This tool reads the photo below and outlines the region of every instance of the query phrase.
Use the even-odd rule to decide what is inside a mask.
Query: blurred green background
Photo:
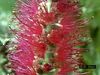
[[[92,69],[88,71],[92,73],[89,75],[100,75],[100,0],[80,0],[82,6],[83,16],[84,17],[89,19],[89,25],[90,33],[92,40],[93,41],[88,41],[89,45],[88,43],[87,47],[89,50],[88,52],[84,53],[84,58],[86,63],[91,65],[95,65],[97,66],[96,69]],[[6,56],[7,54],[7,50],[6,46],[10,40],[11,37],[9,32],[9,26],[11,23],[10,24],[12,16],[14,15],[12,15],[12,11],[13,9],[15,4],[15,0],[0,0],[0,75],[9,75],[11,72],[11,70],[5,67],[7,63],[9,64]],[[86,42],[88,40],[87,38]]]

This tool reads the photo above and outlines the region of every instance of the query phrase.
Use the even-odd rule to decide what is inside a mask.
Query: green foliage
[[[7,46],[7,41],[8,43],[11,36],[11,34],[9,32],[9,26],[12,15],[11,13],[13,6],[13,5],[15,1],[16,0],[0,0],[0,75],[7,75],[9,73],[10,75],[11,70],[10,69],[6,69],[8,68],[6,67],[8,63],[7,54],[7,50],[8,50],[6,46]]]
[[[100,75],[100,59],[99,61],[100,55],[100,20],[99,22],[100,18],[100,12],[99,14],[100,10],[100,1],[98,0],[81,0],[81,4],[84,6],[82,8],[84,17],[88,18],[89,20],[89,22],[90,34],[93,41],[88,45],[90,45],[89,48],[89,52],[84,54],[84,58],[87,63],[89,64],[93,64],[97,66],[96,70],[93,70],[91,75]]]
[[[5,12],[10,11],[12,10],[14,6],[15,0],[0,0],[0,9],[4,10]]]

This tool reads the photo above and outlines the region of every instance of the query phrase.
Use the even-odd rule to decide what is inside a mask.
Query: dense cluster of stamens
[[[17,37],[16,42],[17,40],[16,46],[17,46],[14,51],[10,53],[9,57],[12,64],[12,67],[15,72],[16,75],[59,75],[67,75],[72,72],[76,72],[79,66],[79,65],[83,64],[82,57],[82,53],[84,49],[80,48],[77,48],[77,46],[82,46],[86,44],[80,40],[83,38],[87,36],[88,35],[83,33],[87,30],[84,24],[84,20],[80,19],[81,13],[79,2],[78,0],[26,0],[24,1],[18,0],[18,5],[16,10],[14,13],[16,17],[16,18],[19,22],[18,27],[19,25],[19,31],[16,32]]]

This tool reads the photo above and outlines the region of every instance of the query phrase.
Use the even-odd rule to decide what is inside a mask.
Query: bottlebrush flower
[[[14,71],[15,71],[15,75],[40,75],[44,74],[49,75],[67,75],[72,72],[76,72],[77,71],[77,67],[82,63],[80,62],[82,58],[81,59],[83,49],[79,48],[76,48],[76,46],[81,46],[85,44],[79,40],[81,39],[79,38],[86,37],[86,35],[81,31],[84,31],[86,29],[84,25],[83,20],[80,19],[80,8],[78,2],[75,1],[77,0],[26,0],[24,1],[18,0],[18,4],[17,8],[15,12],[16,20],[18,20],[19,31],[16,32],[17,40],[16,38],[15,50],[12,51],[9,55],[9,59],[12,65],[11,66]]]

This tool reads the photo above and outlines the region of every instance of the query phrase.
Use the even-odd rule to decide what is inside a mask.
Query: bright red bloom
[[[82,45],[82,41],[81,43],[79,39],[83,37],[83,33],[79,30],[82,30],[82,28],[80,28],[81,24],[79,13],[79,7],[77,2],[74,2],[74,0],[60,0],[52,1],[50,9],[50,11],[47,10],[50,8],[47,8],[47,0],[28,0],[26,1],[21,1],[15,14],[16,18],[18,21],[19,31],[15,33],[17,37],[15,46],[16,46],[14,51],[10,53],[9,57],[12,65],[13,70],[14,70],[16,75],[36,75],[47,74],[47,75],[51,72],[55,72],[52,74],[61,75],[66,75],[76,70],[75,66],[79,67],[78,66],[80,63],[80,56],[83,49],[77,48],[76,47],[76,46],[80,46]]]

